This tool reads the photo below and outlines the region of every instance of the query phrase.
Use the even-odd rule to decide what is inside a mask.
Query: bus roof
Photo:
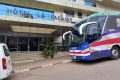
[[[85,21],[83,20],[89,19],[93,17],[97,17],[106,16],[120,16],[120,12],[113,12],[107,11],[109,12],[105,11],[107,12],[102,12],[96,13],[91,15],[86,18],[83,19],[79,22]]]
[[[87,17],[87,19],[93,17],[106,16],[120,16],[120,12],[98,12],[100,13],[96,13],[91,15]]]

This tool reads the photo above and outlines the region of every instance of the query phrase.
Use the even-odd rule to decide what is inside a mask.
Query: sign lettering
[[[42,10],[38,9],[40,10],[37,9],[27,8],[16,6],[1,4],[0,5],[0,15],[9,16],[13,16],[26,18],[33,19],[39,19],[50,20],[51,21],[56,20],[70,22],[72,21],[72,18],[70,17],[66,17],[54,15],[54,12],[52,11]]]

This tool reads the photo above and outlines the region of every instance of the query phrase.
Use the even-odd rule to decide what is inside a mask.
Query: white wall
[[[62,43],[62,36],[58,36],[60,37],[55,38],[55,41],[54,39],[55,43]]]
[[[98,3],[98,7],[103,8],[101,9],[105,9],[105,11],[120,11],[120,8],[118,7],[116,7],[104,4],[100,3],[99,5]]]
[[[84,5],[84,0],[78,0],[80,4]]]

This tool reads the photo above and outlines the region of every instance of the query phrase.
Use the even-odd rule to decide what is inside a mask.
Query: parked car
[[[9,77],[12,72],[12,64],[10,54],[8,48],[6,44],[0,43],[0,79],[3,79],[8,77],[8,75]]]

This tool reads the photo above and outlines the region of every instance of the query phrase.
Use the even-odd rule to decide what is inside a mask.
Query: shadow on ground
[[[88,65],[92,65],[99,64],[107,62],[115,61],[116,60],[112,60],[109,58],[102,58],[104,59],[100,59],[91,61],[84,61],[74,60],[70,62],[72,63],[79,64]]]
[[[2,79],[5,80],[13,80],[12,77],[12,76],[7,77],[9,78]]]

